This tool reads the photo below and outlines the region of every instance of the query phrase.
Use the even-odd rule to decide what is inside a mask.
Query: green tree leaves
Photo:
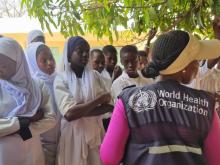
[[[156,28],[160,31],[167,31],[173,29],[182,29],[212,37],[212,20],[214,15],[220,16],[220,0],[88,0],[90,1],[84,0],[83,1],[77,0],[22,0],[22,5],[26,5],[29,15],[38,18],[43,28],[47,28],[50,33],[51,26],[59,28],[62,34],[66,37],[74,35],[82,35],[86,32],[90,32],[100,38],[107,34],[111,43],[112,41],[121,37],[118,32],[118,26],[123,27],[130,30],[134,34],[141,36],[145,36],[149,30],[149,29]]]

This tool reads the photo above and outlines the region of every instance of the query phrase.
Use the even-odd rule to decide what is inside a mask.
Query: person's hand
[[[214,19],[213,24],[213,28],[214,34],[216,38],[216,39],[220,39],[220,17],[217,17],[217,15]]]
[[[35,122],[40,120],[44,117],[44,113],[42,109],[38,109],[35,115],[30,118],[30,122]]]
[[[113,72],[113,80],[117,79],[122,73],[122,70],[120,66],[116,65]]]
[[[108,104],[111,100],[112,97],[111,97],[110,93],[106,92],[106,93],[99,95],[98,98],[100,102],[100,104]]]

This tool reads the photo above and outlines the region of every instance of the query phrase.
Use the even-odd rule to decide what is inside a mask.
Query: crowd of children
[[[27,41],[28,45],[24,52],[16,40],[4,36],[0,37],[0,165],[117,165],[121,163],[128,165],[191,164],[208,164],[217,165],[220,160],[216,154],[220,151],[220,144],[218,140],[220,136],[220,122],[215,109],[215,101],[220,93],[220,42],[216,40],[201,42],[185,31],[173,31],[160,35],[153,45],[153,49],[149,51],[149,42],[146,50],[139,50],[133,45],[125,45],[120,50],[120,61],[123,67],[117,66],[117,49],[111,45],[107,45],[100,49],[92,49],[87,40],[79,36],[69,37],[65,44],[61,60],[57,65],[50,49],[46,44],[44,34],[38,30],[34,30],[29,33]],[[171,98],[173,102],[180,102],[184,105],[197,106],[198,110],[179,110],[173,105],[167,105]],[[198,102],[179,100],[181,96],[208,100],[209,104],[205,107]],[[209,112],[207,116],[200,114],[200,109],[205,109]],[[213,151],[210,146],[214,146]]]

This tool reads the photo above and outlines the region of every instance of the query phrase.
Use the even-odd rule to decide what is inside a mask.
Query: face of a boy
[[[54,73],[55,69],[55,61],[53,56],[49,48],[47,48],[43,49],[38,55],[37,58],[37,62],[38,66],[42,72],[47,73],[45,74],[52,75],[50,74]]]
[[[92,65],[93,69],[99,72],[100,74],[103,70],[105,65],[105,62],[104,55],[100,55],[99,53],[94,52],[92,60]]]
[[[108,71],[109,70],[113,71],[115,67],[115,66],[117,63],[117,58],[116,54],[113,54],[109,52],[106,54],[105,55],[105,67]]]
[[[0,79],[5,80],[9,80],[16,72],[16,62],[4,55],[0,54]]]
[[[137,75],[137,69],[138,63],[137,54],[135,53],[129,52],[125,52],[127,53],[123,53],[121,56],[121,61],[124,67],[125,72],[130,76],[128,77],[136,77]]]

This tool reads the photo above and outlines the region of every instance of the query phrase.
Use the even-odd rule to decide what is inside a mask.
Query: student
[[[98,49],[93,49],[91,52],[91,56],[92,68],[100,73],[104,82],[106,89],[109,92],[111,92],[111,89],[112,83],[110,79],[106,77],[104,72],[105,60],[104,55],[102,51]],[[107,129],[110,121],[111,113],[107,113],[103,115],[103,125],[105,129],[106,132]],[[113,105],[113,101],[112,99],[112,103]]]
[[[112,86],[111,80],[108,76],[104,75],[107,74],[104,72],[106,72],[104,68],[105,66],[105,59],[104,55],[102,51],[98,49],[93,49],[90,54],[91,54],[91,58],[92,68],[100,73],[102,77],[104,82],[105,82],[106,88],[110,93],[111,91],[111,84]]]
[[[53,83],[56,76],[55,67],[55,61],[50,49],[48,46],[41,42],[35,42],[30,44],[26,51],[26,58],[27,60],[33,77],[36,78],[43,80],[50,93],[51,98],[52,102],[52,109],[53,111],[56,115],[56,126],[48,131],[41,135],[41,139],[43,148],[45,155],[45,159],[46,165],[55,165],[56,158],[57,146],[59,141],[60,131],[60,113],[59,113],[56,105],[53,87]]]
[[[41,145],[39,135],[55,126],[55,117],[52,111],[50,99],[48,91],[44,83],[40,81],[32,79],[24,53],[20,45],[13,39],[2,37],[4,38],[0,38],[0,109],[0,165],[12,165],[16,164],[21,165],[44,165],[44,159]]]
[[[154,84],[145,86],[141,88],[137,87],[125,90],[121,93],[115,106],[109,127],[101,147],[101,158],[104,165],[118,165],[121,161],[126,165],[162,165],[203,165],[207,164],[212,165],[218,165],[220,161],[219,153],[220,151],[220,145],[219,141],[220,135],[220,121],[215,110],[215,101],[213,96],[204,91],[190,88],[183,85],[191,82],[196,75],[198,71],[199,64],[197,60],[219,57],[220,43],[218,40],[200,41],[192,35],[184,31],[176,30],[161,34],[155,42],[152,49],[152,62],[142,72],[144,76],[153,77],[160,76],[160,80]]]
[[[116,100],[118,96],[124,88],[134,85],[138,87],[141,87],[145,85],[153,83],[153,80],[142,77],[143,76],[139,74],[137,69],[138,65],[138,59],[137,54],[138,52],[136,47],[131,45],[127,45],[123,47],[122,48],[120,51],[120,56],[121,62],[124,67],[124,70],[121,76],[120,76],[113,82],[112,87],[112,93],[114,100]]]
[[[92,65],[93,69],[97,71],[101,74],[103,72],[105,65],[105,58],[103,52],[99,49],[93,49],[90,54],[91,54]]]
[[[73,163],[77,165],[97,165],[101,164],[98,151],[104,132],[101,115],[107,112],[111,112],[113,108],[109,103],[111,99],[110,94],[106,92],[104,84],[99,73],[90,68],[89,59],[89,55],[90,47],[88,43],[84,38],[78,36],[70,37],[65,45],[63,57],[64,62],[63,70],[55,79],[54,86],[56,102],[63,117],[61,120],[61,135],[59,144],[58,159],[58,165],[72,165]]]
[[[119,65],[118,67],[116,64],[117,64],[117,51],[115,47],[111,45],[107,45],[103,47],[103,51],[105,58],[105,70],[102,72],[104,72],[106,77],[112,79],[112,81],[113,81],[122,74],[122,70]]]
[[[43,32],[39,30],[33,30],[28,33],[27,44],[28,45],[33,42],[41,42],[45,43],[45,37]]]

